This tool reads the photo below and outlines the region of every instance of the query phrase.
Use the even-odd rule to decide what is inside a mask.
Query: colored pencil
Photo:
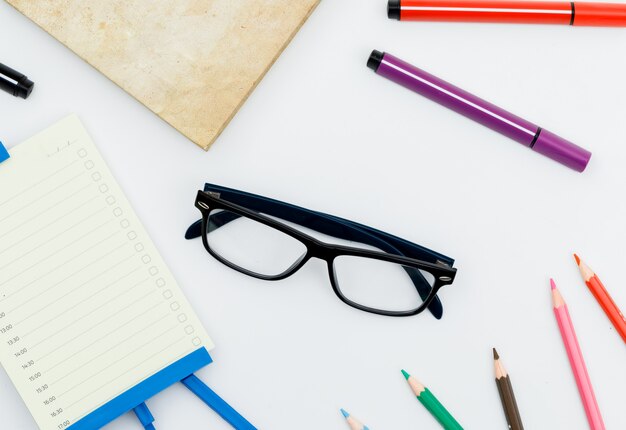
[[[441,425],[445,430],[463,430],[463,428],[428,389],[415,378],[407,373],[404,369],[402,372],[410,387],[417,398],[422,404],[433,416]]]
[[[523,430],[523,425],[514,394],[509,376],[501,361],[499,356],[495,348],[493,348],[494,364],[495,367],[496,383],[501,401],[505,416],[510,430]]]
[[[567,306],[556,286],[555,282],[551,279],[551,286],[553,301],[554,312],[565,347],[581,398],[590,428],[592,430],[604,430],[605,428],[586,367]]]
[[[615,303],[598,277],[575,253],[574,256],[581,274],[587,286],[610,320],[615,328],[622,338],[625,343],[626,341],[626,318]]]
[[[369,428],[361,423],[347,412],[343,409],[340,409],[341,412],[349,426],[351,430],[369,430]]]

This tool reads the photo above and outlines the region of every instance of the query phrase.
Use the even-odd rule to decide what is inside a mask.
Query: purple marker
[[[420,94],[425,97],[451,109],[524,145],[558,162],[579,172],[585,169],[591,156],[590,152],[534,124],[504,110],[389,54],[374,50],[370,56],[367,65],[378,74]]]

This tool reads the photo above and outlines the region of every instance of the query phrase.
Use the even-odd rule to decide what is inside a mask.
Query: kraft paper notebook
[[[318,4],[319,0],[133,0],[6,0],[13,6],[202,148],[208,149]]]
[[[211,362],[208,352],[213,344],[76,115],[70,116],[30,139],[9,149],[10,158],[0,163],[0,361],[41,429],[50,430],[98,428]]]

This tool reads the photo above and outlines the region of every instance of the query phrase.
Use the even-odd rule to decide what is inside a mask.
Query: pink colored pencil
[[[554,311],[559,328],[574,375],[589,424],[591,430],[604,430],[605,428],[586,367],[583,357],[568,310],[567,306],[562,297],[553,280],[550,280],[553,300]]]

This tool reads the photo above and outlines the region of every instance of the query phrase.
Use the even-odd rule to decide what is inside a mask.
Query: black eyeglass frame
[[[225,265],[235,270],[258,279],[273,281],[284,279],[294,274],[312,258],[318,258],[326,261],[333,290],[340,300],[350,306],[363,311],[382,315],[400,317],[419,314],[431,304],[442,287],[453,283],[456,273],[456,269],[445,265],[445,263],[432,263],[418,259],[383,252],[367,250],[354,247],[325,243],[271,217],[267,216],[221,198],[220,192],[212,192],[198,191],[195,205],[200,211],[202,215],[201,225],[202,239],[204,246],[208,253]],[[296,262],[282,273],[273,276],[265,275],[250,271],[231,262],[214,252],[210,245],[206,234],[209,224],[209,218],[211,211],[222,209],[246,217],[282,232],[301,242],[306,248],[306,253]],[[340,256],[349,256],[369,258],[399,264],[407,268],[413,268],[425,271],[433,275],[434,282],[427,297],[422,297],[422,302],[420,306],[414,309],[406,311],[391,311],[369,307],[355,302],[344,296],[339,286],[334,267],[334,259]],[[326,215],[337,220],[349,222],[333,216]],[[419,271],[415,273],[424,278]],[[194,235],[187,234],[188,239]],[[191,226],[189,232],[195,227]],[[315,214],[327,215],[316,212]]]

